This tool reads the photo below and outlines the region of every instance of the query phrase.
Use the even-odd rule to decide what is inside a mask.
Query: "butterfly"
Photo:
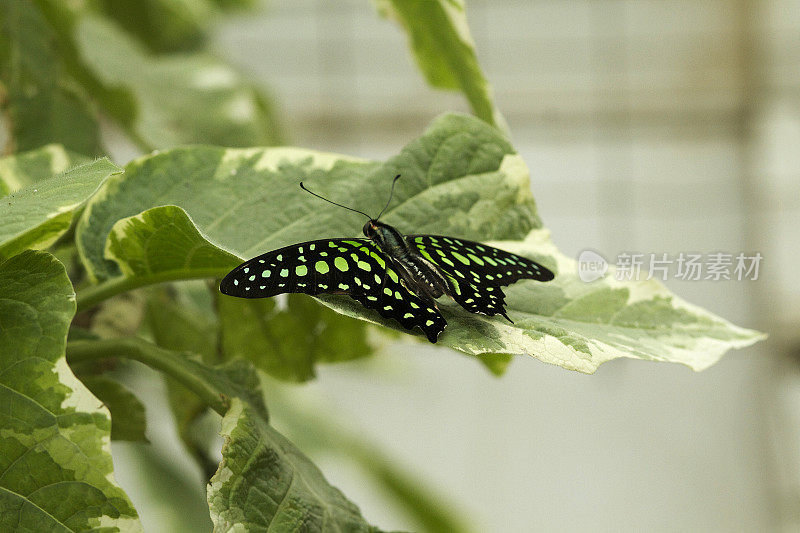
[[[387,205],[375,219],[361,211],[339,204],[310,191],[300,182],[303,190],[327,202],[364,215],[369,219],[363,227],[364,238],[339,238],[315,240],[292,245],[268,252],[245,262],[227,274],[219,285],[223,294],[245,298],[264,298],[284,293],[327,294],[345,294],[386,318],[395,320],[407,329],[420,328],[431,343],[435,343],[447,324],[436,303],[437,298],[447,295],[469,312],[492,316],[501,315],[513,323],[505,311],[505,296],[501,288],[524,278],[545,282],[554,279],[553,272],[532,260],[480,243],[453,237],[433,235],[403,235],[394,226],[378,221],[390,204],[398,174],[394,179]]]

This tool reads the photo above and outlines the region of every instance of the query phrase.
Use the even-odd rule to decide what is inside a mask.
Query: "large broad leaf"
[[[423,136],[409,144],[401,153],[384,164],[296,148],[231,149],[197,146],[176,149],[135,160],[126,166],[124,175],[113,177],[89,203],[78,226],[76,240],[90,276],[100,281],[120,275],[119,261],[139,264],[139,260],[123,259],[112,249],[117,261],[105,259],[106,240],[116,222],[156,206],[175,205],[183,209],[204,237],[241,258],[249,258],[276,247],[318,238],[359,235],[364,222],[362,216],[327,205],[299,189],[300,179],[327,197],[346,201],[365,212],[377,214],[386,202],[392,177],[399,173],[404,177],[397,184],[394,200],[384,219],[404,232],[447,233],[473,239],[521,239],[540,224],[528,186],[526,169],[505,137],[481,121],[462,115],[450,115],[439,118]],[[166,260],[159,269],[169,269]]]
[[[9,257],[27,248],[44,248],[51,244],[69,228],[74,214],[109,176],[122,171],[107,159],[101,159],[88,163],[82,164],[51,178],[28,186],[0,199],[0,257]]]
[[[20,153],[0,159],[0,195],[4,195],[15,191],[32,184],[54,176],[72,167],[82,163],[88,162],[90,158],[81,155],[67,150],[61,145],[51,144],[35,150]]]
[[[499,131],[476,119],[456,114],[439,118],[426,133],[385,164],[353,161],[334,156],[290,149],[225,150],[205,147],[186,147],[133,162],[124,176],[113,179],[87,208],[77,236],[87,268],[100,279],[131,272],[131,264],[142,264],[142,252],[164,272],[178,272],[185,277],[223,275],[230,264],[220,249],[215,256],[211,250],[215,245],[243,258],[292,243],[318,238],[356,235],[364,220],[359,215],[328,206],[295,187],[301,177],[327,197],[344,201],[370,213],[377,213],[385,201],[392,175],[401,174],[394,199],[383,219],[403,232],[443,234],[479,241],[499,241],[498,246],[538,260],[558,273],[553,282],[522,281],[508,288],[508,313],[516,323],[468,313],[454,304],[441,305],[449,326],[440,337],[440,343],[470,354],[489,354],[502,364],[499,354],[528,354],[569,369],[591,372],[601,363],[615,357],[680,362],[699,370],[712,364],[728,349],[750,344],[762,337],[756,332],[738,328],[719,318],[683,302],[655,281],[624,283],[602,280],[588,285],[578,281],[573,262],[558,253],[541,227],[530,192],[528,169]],[[189,259],[161,246],[117,246],[128,237],[138,240],[123,223],[113,226],[118,217],[161,203],[173,203],[185,208],[199,231],[184,227],[189,221],[150,228],[136,233],[158,232],[161,243],[174,242],[174,249],[203,249],[202,258],[217,257],[216,264],[182,270]],[[348,315],[396,327],[346,297],[321,297],[325,304]],[[106,256],[102,254],[105,237],[113,229]],[[167,238],[172,227],[184,228]]]
[[[97,121],[76,84],[67,75],[63,60],[56,45],[54,30],[32,0],[1,0],[0,5],[0,85],[5,87],[2,108],[7,114],[12,146],[17,150],[30,150],[52,142],[61,143],[69,148],[85,154],[95,154],[100,152],[99,135]]]
[[[370,532],[378,530],[365,522],[356,506],[337,489],[329,484],[317,467],[288,441],[271,427],[246,404],[236,398],[223,419],[221,433],[224,438],[223,461],[208,486],[208,501],[216,531],[297,531]]]
[[[109,445],[110,419],[107,411],[72,374],[64,356],[68,326],[75,311],[74,293],[63,266],[48,253],[28,251],[0,263],[0,429],[0,531],[82,531],[103,527],[108,531],[141,531],[135,511],[123,491],[114,483]]]
[[[277,125],[268,101],[234,69],[207,55],[151,56],[117,27],[97,17],[83,15],[75,26],[74,37],[82,59],[103,84],[124,87],[131,92],[137,105],[136,117],[129,126],[137,137],[146,145],[162,148],[193,142],[215,143],[231,146],[263,145],[274,144],[279,138]]]
[[[495,107],[492,98],[491,89],[478,63],[473,42],[467,22],[463,0],[373,0],[382,16],[395,19],[408,34],[412,51],[419,67],[430,85],[438,88],[458,90],[464,93],[475,115],[492,125],[505,128],[505,121]]]

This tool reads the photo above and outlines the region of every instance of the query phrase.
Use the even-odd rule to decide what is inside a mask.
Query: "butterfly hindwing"
[[[366,307],[377,311],[381,316],[396,320],[407,329],[419,326],[431,342],[435,342],[439,334],[446,327],[446,322],[432,302],[423,299],[409,291],[400,281],[398,274],[382,251],[370,239],[327,239],[296,244],[266,253],[244,263],[229,273],[220,283],[220,291],[227,295],[249,298],[260,298],[293,292],[314,295],[326,293],[348,295]]]
[[[501,287],[523,279],[546,281],[553,279],[554,275],[549,269],[527,258],[480,243],[450,237],[431,235],[410,235],[406,237],[408,243],[426,259],[435,265],[447,278],[451,286],[453,299],[468,311],[490,315],[500,314],[508,318],[505,312],[505,296]]]

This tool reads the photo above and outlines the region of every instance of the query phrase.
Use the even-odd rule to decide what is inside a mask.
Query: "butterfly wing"
[[[492,316],[499,314],[510,320],[505,311],[505,296],[501,287],[515,282],[521,279],[532,279],[540,281],[551,281],[555,275],[547,268],[527,258],[480,243],[449,237],[430,235],[408,235],[407,242],[425,258],[439,268],[451,285],[453,299],[468,311]]]
[[[424,299],[409,291],[400,281],[399,275],[385,255],[372,241],[365,239],[325,239],[292,245],[260,255],[242,264],[227,274],[220,284],[220,291],[227,295],[246,298],[262,298],[284,293],[327,294],[346,294],[370,309],[374,309],[383,317],[396,320],[408,330],[419,326],[431,342],[435,342],[447,323],[432,302]]]

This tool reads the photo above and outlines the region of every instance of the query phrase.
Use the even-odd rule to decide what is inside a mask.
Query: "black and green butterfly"
[[[430,342],[435,343],[447,324],[436,304],[436,299],[445,294],[451,297],[467,311],[491,316],[500,314],[511,322],[505,311],[505,296],[501,288],[522,279],[531,279],[545,282],[554,279],[554,274],[542,265],[523,257],[484,244],[451,237],[428,235],[403,235],[394,227],[378,221],[391,200],[391,195],[384,210],[374,219],[365,213],[330,201],[306,189],[301,182],[300,186],[306,191],[326,201],[362,214],[370,218],[363,228],[365,238],[347,238],[325,239],[300,243],[265,253],[242,264],[227,274],[220,284],[222,294],[246,298],[264,298],[284,293],[327,294],[346,294],[384,317],[396,320],[407,329],[418,327],[425,333]]]

